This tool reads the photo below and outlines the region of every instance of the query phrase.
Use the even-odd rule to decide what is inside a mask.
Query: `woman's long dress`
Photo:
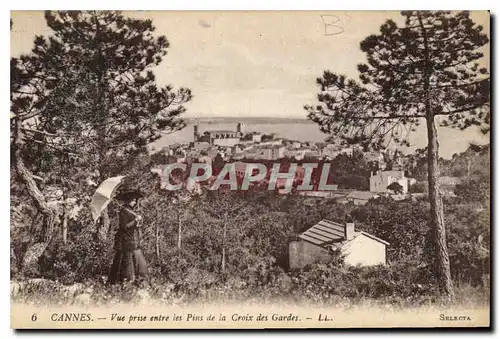
[[[141,280],[145,278],[147,274],[147,264],[142,251],[139,246],[140,244],[138,225],[134,215],[125,209],[121,210],[119,218],[119,229],[115,237],[115,254],[108,279],[108,283],[113,284],[128,281],[132,281]]]

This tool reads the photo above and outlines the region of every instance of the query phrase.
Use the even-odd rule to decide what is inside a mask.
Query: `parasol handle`
[[[124,209],[130,213],[136,216],[137,217],[141,218],[142,221],[142,216],[141,216],[137,213],[126,207],[120,203],[119,203],[115,201],[111,201],[120,207]]]

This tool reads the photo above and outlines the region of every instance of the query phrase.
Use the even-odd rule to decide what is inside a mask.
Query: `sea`
[[[212,130],[236,130],[237,123],[242,123],[244,132],[259,132],[265,134],[275,133],[276,137],[280,137],[292,140],[315,142],[323,142],[329,135],[322,133],[316,124],[310,121],[303,119],[271,118],[219,117],[213,118],[191,118],[185,119],[186,125],[184,129],[165,135],[161,138],[150,145],[151,152],[155,152],[166,146],[178,143],[184,144],[193,141],[193,129],[194,125],[198,125],[199,133]],[[459,153],[464,151],[468,148],[470,143],[481,144],[486,144],[490,142],[490,136],[482,134],[479,130],[472,127],[467,130],[463,131],[446,127],[438,127],[438,138],[440,145],[440,156],[449,160],[455,153]],[[427,135],[425,126],[421,125],[416,130],[409,135],[410,147],[401,147],[393,146],[399,149],[404,153],[412,153],[416,149],[421,148],[425,148],[427,144]]]

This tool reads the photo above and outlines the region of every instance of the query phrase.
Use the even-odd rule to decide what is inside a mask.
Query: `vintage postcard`
[[[11,109],[10,114],[11,180],[10,268],[11,328],[20,329],[209,329],[490,327],[490,15],[489,11],[81,11],[11,11]]]

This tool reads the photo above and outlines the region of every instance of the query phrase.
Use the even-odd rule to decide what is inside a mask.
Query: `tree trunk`
[[[107,156],[108,146],[106,138],[107,136],[107,131],[108,113],[105,106],[106,97],[105,96],[106,88],[105,90],[104,78],[106,70],[106,66],[101,48],[101,30],[98,18],[94,16],[96,28],[95,41],[99,59],[96,70],[99,91],[98,96],[94,102],[94,108],[97,112],[98,118],[97,132],[98,136],[98,150],[99,162],[98,167],[100,179],[99,184],[105,180],[106,180],[109,174],[107,163],[108,159]],[[103,210],[100,226],[99,239],[102,243],[107,240],[107,235],[110,229],[110,224],[109,209],[107,208]]]
[[[45,198],[36,185],[34,180],[31,175],[30,171],[25,166],[23,161],[20,156],[17,156],[16,163],[16,170],[21,180],[27,189],[28,193],[35,203],[38,210],[43,216],[42,220],[42,224],[41,235],[38,237],[37,242],[40,241],[48,242],[50,240],[55,220],[55,215],[54,211],[50,208],[45,200]]]
[[[155,237],[155,247],[157,260],[159,263],[160,259],[160,248],[159,243],[160,229],[158,221],[156,224]]]
[[[454,298],[454,294],[451,276],[449,257],[447,248],[443,206],[442,199],[440,193],[438,180],[439,176],[439,167],[438,163],[439,155],[439,146],[434,116],[433,105],[431,94],[430,81],[433,69],[429,61],[431,52],[429,47],[426,28],[420,15],[418,18],[422,33],[424,48],[423,88],[425,97],[425,103],[426,119],[428,138],[428,178],[430,209],[430,219],[433,243],[436,256],[436,271],[440,289],[442,293],[452,299]]]
[[[437,137],[437,131],[433,116],[431,119],[427,118],[428,146],[428,180],[430,208],[430,217],[431,227],[433,234],[433,239],[437,257],[436,260],[438,279],[441,291],[451,298],[453,298],[454,294],[451,276],[450,264],[446,240],[446,233],[444,221],[444,215],[442,199],[440,193],[438,180],[439,176],[438,153],[439,145]]]
[[[51,238],[55,220],[55,213],[47,203],[45,197],[39,189],[33,177],[33,175],[28,169],[25,164],[21,154],[22,138],[21,123],[20,121],[16,123],[16,134],[14,142],[15,152],[14,151],[15,163],[15,169],[21,181],[25,186],[37,209],[42,215],[42,227],[40,236],[34,238],[36,243],[42,241],[48,243]]]
[[[67,244],[68,223],[67,203],[67,200],[65,196],[63,203],[62,223],[61,224],[61,235],[63,243],[63,244]]]
[[[62,240],[64,244],[67,244],[67,239],[68,229],[67,225],[68,223],[68,217],[66,214],[63,216],[62,227]]]
[[[181,251],[182,235],[182,223],[180,211],[179,210],[178,221],[178,238],[177,247],[179,252]]]
[[[222,249],[222,258],[221,269],[223,273],[225,271],[226,253],[226,224],[224,221],[223,230]]]
[[[21,150],[23,143],[23,139],[20,121],[15,121],[15,134],[13,143],[14,149],[14,163],[16,172],[18,175],[22,184],[24,184],[38,211],[42,216],[41,230],[38,232],[36,226],[32,238],[25,252],[21,265],[22,269],[28,272],[39,273],[38,259],[45,251],[52,239],[55,220],[55,212],[47,203],[45,197],[37,186],[32,174],[26,166],[22,157]]]
[[[61,237],[63,244],[67,244],[68,218],[68,199],[65,180],[63,178],[63,185],[62,206],[61,227],[60,232],[61,230]]]

